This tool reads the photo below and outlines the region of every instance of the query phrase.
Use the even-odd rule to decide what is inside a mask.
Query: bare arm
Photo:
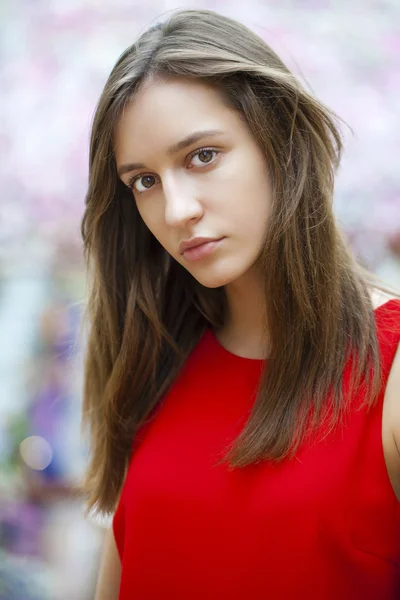
[[[121,574],[121,564],[120,559],[116,545],[112,526],[110,526],[105,537],[103,553],[101,561],[96,591],[95,600],[118,600]]]
[[[382,419],[383,446],[389,477],[396,496],[400,503],[400,345],[399,345],[390,373],[386,388],[385,395]]]

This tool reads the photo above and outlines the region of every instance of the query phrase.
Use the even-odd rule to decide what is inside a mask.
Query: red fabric
[[[383,456],[381,430],[383,393],[373,410],[353,410],[346,424],[324,440],[302,447],[296,458],[274,465],[267,461],[229,472],[225,466],[214,466],[227,446],[240,431],[251,408],[263,361],[242,358],[227,352],[209,329],[191,356],[155,418],[143,431],[142,439],[133,457],[113,523],[115,538],[123,566],[119,600],[237,600],[265,598],[277,600],[394,600],[400,598],[400,508],[389,481]],[[385,380],[400,340],[400,301],[392,300],[375,311]]]

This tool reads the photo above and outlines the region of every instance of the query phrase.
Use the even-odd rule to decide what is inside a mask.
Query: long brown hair
[[[347,404],[342,389],[344,367],[351,353],[357,354],[352,371],[353,384],[365,383],[369,403],[375,399],[380,385],[379,355],[368,276],[352,257],[337,228],[332,210],[334,179],[343,147],[337,116],[309,94],[268,45],[245,26],[209,10],[179,10],[148,30],[120,56],[109,77],[97,105],[91,133],[89,183],[82,229],[89,286],[87,312],[88,334],[85,367],[83,422],[90,429],[91,455],[85,484],[89,508],[112,513],[119,496],[137,432],[165,394],[207,327],[222,327],[227,306],[224,288],[208,289],[200,285],[182,266],[170,257],[141,220],[132,194],[117,176],[113,145],[115,126],[124,108],[148,77],[182,77],[203,80],[219,89],[228,103],[245,118],[252,133],[264,149],[273,187],[273,201],[260,265],[264,276],[268,335],[273,350],[251,414],[243,430],[222,460],[233,469],[267,458],[277,460],[292,456],[311,428],[316,428],[324,414],[328,397],[332,399],[330,424],[333,428],[343,416]]]

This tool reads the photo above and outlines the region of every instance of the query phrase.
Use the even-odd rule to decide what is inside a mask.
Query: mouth
[[[182,255],[186,250],[191,249],[197,247],[203,244],[204,243],[212,242],[217,240],[217,238],[212,238],[200,236],[198,236],[186,241],[182,241],[179,245],[179,251]]]
[[[208,256],[212,254],[223,242],[225,238],[221,238],[219,239],[206,241],[202,242],[195,246],[184,249],[183,256],[187,261],[192,262],[199,260]]]

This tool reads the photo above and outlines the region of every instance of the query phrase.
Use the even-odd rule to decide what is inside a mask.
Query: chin
[[[235,272],[226,273],[221,273],[213,272],[212,266],[208,270],[203,273],[191,273],[194,279],[203,286],[207,288],[213,289],[225,286],[231,283],[240,277],[241,273]]]

